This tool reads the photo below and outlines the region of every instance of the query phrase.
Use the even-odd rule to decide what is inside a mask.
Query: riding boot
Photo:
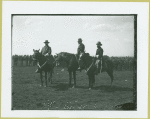
[[[80,73],[82,69],[81,69],[79,61],[78,62],[78,66],[79,66],[77,70],[78,71],[80,71]]]

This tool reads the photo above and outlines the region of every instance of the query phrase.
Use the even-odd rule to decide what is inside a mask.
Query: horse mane
[[[66,52],[61,52],[57,54],[58,58],[60,57],[64,59],[62,60],[66,62],[66,63],[70,63],[74,61],[75,59],[76,61],[76,57],[75,54],[70,53]]]
[[[62,55],[67,56],[72,56],[73,54],[72,53],[64,52],[60,52],[59,55],[60,55],[64,56]]]
[[[91,56],[90,55],[89,53],[85,53],[85,56],[89,58],[93,58],[91,59],[95,58]]]
[[[59,56],[59,55],[63,57],[68,59],[72,58],[72,57],[74,54],[66,52],[61,52],[57,55]]]

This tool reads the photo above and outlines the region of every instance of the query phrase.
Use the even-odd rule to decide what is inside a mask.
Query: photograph
[[[137,48],[137,21],[138,19],[137,14],[11,14],[11,111],[22,110],[73,110],[84,111],[88,110],[95,111],[137,111],[137,56],[138,51]]]

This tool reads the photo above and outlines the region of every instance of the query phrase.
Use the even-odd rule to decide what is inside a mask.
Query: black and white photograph
[[[136,105],[133,101],[133,80],[136,70],[136,53],[135,49],[136,45],[136,36],[136,15],[70,15],[64,14],[66,15],[12,15],[12,109],[15,110],[117,110],[115,109],[124,110],[136,110]]]
[[[26,117],[33,117],[32,114],[36,117],[85,117],[111,117],[118,117],[119,112],[126,117],[130,117],[131,113],[135,116],[138,111],[142,110],[141,105],[139,105],[139,100],[147,100],[144,96],[147,90],[147,86],[144,86],[147,80],[145,75],[147,71],[143,69],[147,62],[143,61],[140,61],[146,59],[143,57],[147,46],[142,44],[147,44],[146,30],[145,37],[141,40],[141,34],[145,31],[140,31],[139,26],[145,26],[145,23],[139,24],[141,17],[141,13],[128,11],[129,12],[123,12],[126,10],[112,12],[90,12],[90,9],[86,12],[83,10],[88,8],[92,9],[94,6],[82,7],[80,3],[78,3],[71,9],[76,9],[72,12],[66,12],[66,10],[71,8],[71,3],[65,3],[61,9],[60,4],[57,5],[58,13],[56,10],[47,12],[42,12],[36,8],[29,7],[30,12],[18,11],[18,7],[12,14],[9,10],[9,24],[5,25],[2,31],[6,31],[6,26],[10,29],[6,32],[10,33],[9,37],[5,34],[2,39],[6,39],[10,38],[10,40],[3,40],[3,45],[2,50],[5,55],[9,52],[8,57],[3,58],[3,67],[9,67],[9,71],[7,68],[3,68],[2,77],[2,87],[3,91],[8,92],[5,85],[9,86],[10,93],[6,93],[2,92],[2,98],[9,94],[9,103],[7,104],[12,115],[16,115],[18,111],[27,111],[29,115]],[[54,4],[41,3],[41,5],[45,6],[45,10]],[[4,98],[2,100],[2,108],[6,104]],[[95,5],[95,11],[99,9],[98,5]],[[108,116],[106,112],[112,113]],[[22,5],[18,4],[21,10]],[[55,9],[54,5],[50,10]],[[9,46],[10,50],[6,48],[6,46]],[[6,59],[10,59],[7,64]],[[9,73],[4,75],[4,71]],[[146,101],[142,105],[147,105]],[[77,7],[80,12],[76,11]],[[5,8],[3,11],[7,13]],[[62,8],[64,12],[60,12]],[[7,19],[4,23],[8,23]],[[115,116],[109,116],[113,114]],[[3,16],[8,16],[7,14]]]

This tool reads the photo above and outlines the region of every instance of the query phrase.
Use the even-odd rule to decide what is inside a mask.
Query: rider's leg
[[[82,67],[81,69],[80,63],[81,59],[80,58],[83,54],[84,53],[80,53],[78,60],[79,68],[78,69],[81,73]]]
[[[99,66],[100,68],[99,64],[99,60],[96,60],[95,64],[96,66],[96,71],[94,72],[95,76],[96,74],[97,76],[100,71],[100,70]]]

